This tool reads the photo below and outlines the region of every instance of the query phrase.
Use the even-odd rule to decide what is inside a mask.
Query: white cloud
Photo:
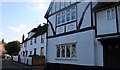
[[[33,28],[37,28],[37,26],[41,23],[37,23],[33,25],[23,24],[21,24],[17,26],[10,26],[10,25],[6,27],[12,32],[16,32],[16,34],[20,34],[22,36],[23,33],[27,38],[27,33],[33,29]]]
[[[4,35],[4,32],[0,32],[0,35]]]
[[[16,27],[12,26],[7,26],[7,28],[13,31],[19,33],[23,33],[21,32],[25,30],[23,29],[25,29],[27,25],[25,24],[21,24]]]
[[[41,13],[39,12],[43,12],[46,11],[49,5],[50,1],[51,0],[30,0],[30,3],[27,5],[26,5],[30,10],[35,11]]]

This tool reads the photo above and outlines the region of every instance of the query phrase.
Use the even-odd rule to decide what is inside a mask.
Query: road
[[[30,66],[26,65],[16,62],[13,61],[9,59],[3,59],[2,62],[2,70],[44,70],[44,67],[43,66],[39,66],[35,67],[36,66]]]

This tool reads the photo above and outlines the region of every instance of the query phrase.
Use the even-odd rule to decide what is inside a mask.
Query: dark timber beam
[[[80,29],[81,26],[86,12],[89,7],[89,6],[91,3],[90,1],[89,3],[86,7],[82,14],[81,19],[80,17],[79,23],[77,27],[77,29]]]

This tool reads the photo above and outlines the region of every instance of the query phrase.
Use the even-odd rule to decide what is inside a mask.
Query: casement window
[[[73,7],[70,9],[65,10],[67,11],[63,11],[57,14],[57,23],[58,25],[62,23],[62,24],[65,23],[72,21],[76,19],[76,9],[77,8]]]
[[[44,35],[41,35],[41,43],[44,43]]]
[[[66,57],[70,57],[70,44],[67,44],[66,47]]]
[[[36,37],[35,39],[34,37],[34,43],[38,42],[37,41]]]
[[[72,44],[71,46],[72,54],[71,52],[71,57],[76,57],[76,44]]]
[[[113,8],[108,10],[107,11],[107,20],[110,20],[115,19],[115,9]]]
[[[57,46],[57,57],[60,57],[60,46]]]
[[[57,47],[56,51],[57,49],[56,53],[56,57],[59,59],[75,59],[76,57],[76,43],[66,43],[68,44],[63,44],[55,46]]]
[[[32,45],[32,38],[30,41],[30,45]]]
[[[28,55],[28,51],[26,51],[26,58]]]
[[[32,51],[30,51],[30,55],[32,55]]]
[[[35,47],[34,49],[34,55],[36,55],[36,53],[37,49]]]

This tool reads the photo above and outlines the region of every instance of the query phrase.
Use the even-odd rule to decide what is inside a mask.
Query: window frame
[[[57,16],[57,23],[58,25],[61,24],[61,13],[58,13]]]
[[[66,12],[66,22],[70,22],[71,20],[71,10],[69,8]],[[68,21],[68,17],[69,15],[69,19]]]
[[[44,42],[44,34],[42,34],[41,37],[41,44],[45,43]]]
[[[72,49],[72,45],[75,44],[75,49],[77,48],[76,44],[77,46],[77,42],[73,42],[75,43],[69,43],[56,45],[56,59],[71,59],[76,60],[77,58],[77,54],[77,50],[75,50],[75,54],[76,56],[74,57],[72,57],[72,51],[73,53]],[[69,52],[70,57],[67,57],[67,49],[66,51],[67,47],[67,44],[71,45],[70,46],[70,54]],[[65,57],[62,57],[62,46],[65,46]],[[60,48],[60,52],[59,53],[60,57],[58,57],[58,53],[57,55],[58,51],[57,48],[58,50],[57,46],[58,47]]]
[[[34,39],[34,43],[37,43],[37,39],[35,37]]]
[[[32,45],[32,37],[30,40],[30,45]]]
[[[76,20],[76,17],[77,15],[76,14],[78,14],[76,13],[77,10],[76,10],[76,6],[74,6],[64,11],[62,11],[61,12],[57,14],[57,25],[61,25],[61,24],[64,24]],[[74,12],[74,18],[72,18],[72,14]],[[64,18],[64,21],[63,21],[63,18]],[[64,16],[64,17],[63,17]]]
[[[66,21],[66,15],[65,11],[63,11],[61,17],[61,22],[62,24],[65,23]],[[63,21],[63,15],[64,17],[64,22]]]

